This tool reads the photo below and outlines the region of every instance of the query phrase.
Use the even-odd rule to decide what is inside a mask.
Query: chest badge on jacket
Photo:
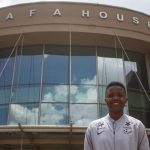
[[[105,128],[104,122],[99,122],[97,125],[97,135],[102,134],[100,133],[104,132]]]
[[[131,134],[132,132],[131,122],[126,122],[124,126],[123,125],[123,130],[124,134]]]

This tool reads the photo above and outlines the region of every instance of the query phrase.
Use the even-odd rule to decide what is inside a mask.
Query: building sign
[[[103,19],[104,20],[109,19],[109,16],[107,11],[99,11],[99,14],[98,12],[97,16],[99,19]],[[88,10],[82,9],[79,17],[82,17],[84,20],[84,18],[88,18],[93,17],[89,14],[91,13],[90,10]],[[126,18],[125,20],[124,14],[120,13],[116,13],[115,16],[116,16],[115,19],[116,21],[121,22],[126,22],[127,20]],[[59,8],[55,8],[57,9],[54,9],[52,13],[49,15],[56,17],[60,16],[63,17],[63,13]],[[35,16],[39,14],[37,13],[41,13],[36,9],[31,9],[27,12],[27,16],[30,17],[30,18]],[[12,13],[14,12],[8,12],[5,17],[5,18],[6,21],[10,21],[16,19],[14,14]],[[133,17],[127,19],[130,19],[133,24],[138,25],[139,25],[141,21],[139,17],[137,16],[131,16]],[[150,29],[150,20],[146,20],[145,22],[145,26]]]
[[[108,13],[105,11],[100,11],[99,14],[99,18],[103,19],[107,19],[108,17]],[[116,20],[121,22],[126,21],[124,19],[124,15],[122,14],[117,13],[116,16]],[[90,11],[88,10],[82,10],[82,17],[90,17]],[[135,16],[133,16],[132,19],[132,23],[137,24],[141,23],[140,22],[139,18]],[[147,21],[147,25],[149,25],[146,27],[150,28],[150,21]]]

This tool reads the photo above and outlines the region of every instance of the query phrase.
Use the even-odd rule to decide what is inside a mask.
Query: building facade
[[[1,95],[0,100],[0,114],[2,114],[0,118],[0,144],[3,149],[25,149],[58,150],[56,149],[66,150],[83,149],[83,143],[84,135],[87,125],[93,120],[97,118],[102,117],[108,113],[104,98],[106,85],[111,81],[119,81],[125,84],[129,100],[128,104],[126,105],[125,112],[141,120],[147,128],[148,136],[150,133],[150,87],[150,17],[144,14],[126,9],[94,4],[50,2],[46,3],[37,3],[18,5],[0,9],[0,91]]]

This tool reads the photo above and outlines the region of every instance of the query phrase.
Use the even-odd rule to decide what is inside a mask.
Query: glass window
[[[5,104],[9,103],[10,95],[10,89],[8,88],[0,88],[0,104]]]
[[[42,100],[42,102],[67,102],[68,100],[68,91],[67,86],[63,85],[60,85],[56,86],[47,86],[43,87]]]
[[[13,103],[17,103],[20,102],[18,103],[25,102],[38,102],[39,100],[40,92],[40,88],[38,87],[17,87],[15,88],[14,86],[12,94],[12,101]]]
[[[71,72],[72,74],[71,79],[71,83],[74,84],[96,84],[96,48],[94,47],[72,47],[72,50],[71,55],[72,53],[71,60]]]
[[[99,86],[99,100],[101,104],[105,104],[105,96],[106,86]]]
[[[33,46],[17,47],[16,60],[13,52],[9,60],[7,59],[12,50],[13,49],[4,49],[0,50],[0,72],[3,71],[0,77],[0,114],[3,114],[0,120],[0,124],[16,124],[20,123],[24,125],[36,125],[39,123],[42,125],[68,125],[70,118],[74,126],[87,126],[91,121],[104,116],[109,112],[105,100],[105,90],[108,83],[115,80],[124,83],[126,82],[128,86],[128,92],[129,102],[125,107],[124,112],[128,114],[128,106],[130,114],[131,115],[139,119],[148,127],[150,127],[150,108],[150,104],[145,95],[142,91],[143,91],[135,74],[136,72],[147,91],[148,89],[148,81],[145,62],[145,58],[143,54],[127,51],[127,53],[131,61],[128,61],[126,57],[124,61],[122,55],[123,54],[121,49],[107,48],[97,48],[97,54],[96,51],[96,47],[84,46],[72,46],[71,53],[69,46],[64,46],[46,45],[44,50],[43,46]],[[13,70],[14,68],[14,78],[11,96],[11,103],[9,113],[7,104],[9,103],[10,95],[10,89],[12,82]],[[69,82],[71,79],[71,86]],[[72,76],[69,76],[70,72]],[[5,65],[5,69],[3,69]]]
[[[42,47],[26,47],[22,49],[24,50],[18,50],[18,53],[16,58],[15,73],[15,78],[14,83],[15,85],[26,84],[36,84],[41,82],[41,74],[42,56]]]
[[[38,123],[38,113],[39,107],[38,109],[38,104],[11,104],[10,107],[9,116],[9,120],[8,124],[12,124],[17,125],[15,124],[21,123],[23,125],[37,125]]]
[[[97,87],[95,86],[79,86],[73,85],[75,86],[71,86],[71,102],[74,103],[97,103]]]
[[[116,50],[111,48],[98,48],[98,73],[99,85],[106,85],[110,82],[113,81],[119,81],[123,83],[125,83],[124,74],[123,61],[121,57],[121,50],[117,49]]]
[[[8,109],[8,105],[0,105],[0,115],[1,113],[0,121],[0,125],[6,125],[7,123],[7,119]]]
[[[15,55],[15,50],[12,46],[11,48],[0,48],[0,59],[5,58],[7,59],[9,57],[14,57]]]
[[[128,99],[129,113],[130,115],[135,117],[136,118],[137,118],[142,121],[145,125],[146,127],[150,127],[150,122],[149,124],[150,120],[149,118],[150,110],[150,105],[149,101],[146,97],[146,95],[142,92],[138,91],[128,90],[128,97],[129,101]]]
[[[128,104],[127,102],[126,105],[124,108],[124,112],[125,114],[129,114],[129,111],[127,103]]]
[[[9,61],[7,57],[7,59],[5,58],[1,59],[3,58],[0,58],[0,86],[7,86],[12,84],[13,67],[14,59],[15,58],[10,58]]]
[[[135,72],[136,72],[141,81],[147,91],[149,89],[148,82],[147,71],[145,61],[145,56],[143,54],[129,51],[127,51],[127,54],[130,59],[130,63],[127,58],[125,58],[126,62],[125,64],[126,74],[127,78],[128,76],[127,82],[128,80],[128,88],[137,89],[139,89],[144,90],[141,87],[140,83],[137,78],[135,74]],[[129,73],[129,69],[130,67],[130,71]]]
[[[142,122],[145,126],[146,128],[150,128],[150,116],[149,118],[150,114],[150,111],[148,111],[144,109],[142,109],[130,108],[130,112],[129,110],[130,115],[142,121]]]
[[[98,56],[102,57],[113,58],[122,58],[122,50],[120,49],[111,48],[103,47],[98,47]]]
[[[114,81],[119,81],[123,83],[125,82],[124,79],[123,64],[123,63],[122,59],[116,58],[108,58],[98,57],[98,68],[99,80],[99,84],[102,85],[107,85],[109,82]]]
[[[108,114],[108,108],[106,104],[100,104],[100,109],[99,107],[100,113],[100,117],[103,117]]]
[[[44,84],[51,83],[64,84],[68,84],[69,78],[69,51],[68,47],[48,46],[47,45],[45,49],[44,60],[44,67],[43,78],[43,82]]]
[[[40,124],[45,125],[64,125],[68,124],[68,105],[63,103],[64,104],[59,103],[55,104],[57,103],[42,103],[41,106]]]
[[[136,72],[137,74],[137,66],[136,62],[126,61],[124,61],[125,71],[126,83],[128,87],[128,84],[132,82],[132,80],[133,80],[137,79],[135,75]]]
[[[150,104],[146,97],[146,95],[141,91],[142,92],[138,91],[128,90],[129,107],[142,108],[144,109],[145,108],[149,109],[150,108]]]
[[[74,125],[79,126],[87,126],[89,123],[97,118],[97,105],[95,104],[71,104],[71,121],[72,121]]]

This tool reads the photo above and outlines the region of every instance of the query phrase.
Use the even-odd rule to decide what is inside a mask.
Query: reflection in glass
[[[69,52],[68,48],[64,47],[47,47],[45,51],[44,58],[44,65],[43,82],[44,84],[51,83],[64,84],[68,83],[69,79],[68,75],[69,73],[69,56]]]
[[[100,104],[100,109],[99,107],[100,113],[100,117],[103,117],[108,114],[108,108],[106,104]]]
[[[129,81],[130,83],[132,79],[135,78],[135,74],[137,71],[137,66],[136,62],[126,61],[124,62],[125,70],[126,83],[128,86]]]
[[[147,128],[149,128],[150,126],[150,116],[149,118],[150,110],[150,104],[144,93],[144,92],[129,90],[128,91],[128,95],[129,101],[128,106],[129,104],[129,114],[134,117],[142,121]]]
[[[97,105],[95,104],[71,104],[71,121],[72,121],[74,125],[79,126],[87,126],[89,123],[97,118]]]
[[[114,81],[119,81],[123,83],[125,82],[124,78],[123,69],[123,63],[122,59],[116,58],[108,58],[98,57],[98,66],[99,80],[99,84],[102,85],[107,85],[109,82]]]
[[[63,85],[59,85],[57,86],[47,86],[43,87],[42,102],[67,102],[68,100],[68,91],[67,86]]]
[[[95,86],[78,86],[74,85],[74,87],[72,84],[71,89],[71,102],[74,103],[97,103],[97,87]]]
[[[8,88],[0,88],[0,104],[5,104],[9,103],[10,93],[10,89]]]
[[[129,110],[131,116],[132,116],[142,121],[143,124],[148,128],[150,128],[150,116],[149,118],[150,114],[150,111],[148,109],[144,109],[130,108],[130,112]]]
[[[150,108],[150,104],[144,93],[145,92],[135,91],[128,90],[128,97],[129,101],[128,105],[129,103],[129,108],[136,107],[134,108],[141,109],[149,109]]]
[[[0,86],[6,86],[11,85],[12,81],[13,68],[13,64],[14,60],[13,58],[10,58],[9,61],[5,58],[2,59],[1,57],[0,62],[0,75],[1,73],[0,80]]]
[[[125,79],[128,86],[129,106],[130,114],[142,120],[147,127],[150,125],[150,121],[149,117],[150,111],[150,104],[142,91],[144,90],[139,86],[139,82],[135,76],[135,72],[138,74],[147,91],[148,89],[148,81],[144,55],[139,53],[131,52],[127,51],[129,57],[131,61],[129,62],[126,57],[122,56],[122,50],[111,48],[105,48],[85,46],[71,46],[73,47],[66,46],[44,45],[45,47],[39,45],[35,46],[29,46],[21,48],[17,46],[16,58],[14,54],[11,56],[3,72],[0,77],[0,115],[1,113],[0,124],[19,124],[17,123],[32,125],[40,124],[47,125],[68,125],[70,118],[70,116],[74,126],[87,126],[90,122],[98,117],[102,117],[108,113],[108,109],[105,100],[105,89],[108,82],[116,80],[125,83]],[[9,54],[11,53],[11,49],[0,49],[0,71],[2,70],[7,60]],[[128,106],[126,106],[124,112],[128,113]],[[10,105],[9,110],[7,105]],[[126,60],[123,62],[123,58]],[[11,96],[11,102],[10,99],[10,94]]]
[[[42,103],[41,105],[41,109],[40,124],[45,125],[64,125],[68,124],[68,108],[67,104],[60,104],[60,103],[58,104],[54,103],[56,104],[52,103]]]
[[[14,88],[13,91],[12,98],[12,102],[16,102],[14,103],[20,102],[18,103],[25,102],[37,102],[39,101],[40,89],[39,87],[16,87],[18,88]]]
[[[135,71],[140,79],[145,89],[148,91],[149,89],[148,81],[147,72],[145,60],[145,56],[144,54],[130,51],[127,51],[127,54],[130,59],[130,60],[132,64],[129,65],[132,66],[132,72],[133,70],[134,69],[135,69]],[[136,73],[132,73],[131,71],[132,76],[131,74],[129,79],[131,80],[128,80],[128,88],[137,89],[139,89],[144,90],[141,87],[141,86],[135,74]],[[128,65],[127,63],[126,63],[125,64],[126,69]],[[134,66],[136,63],[136,66],[135,67],[137,68],[134,68],[133,65],[134,63]],[[126,58],[124,59],[128,61],[128,59]]]
[[[94,48],[86,47],[74,47],[72,48],[71,65],[71,69],[72,67],[71,73],[72,71],[71,82],[73,84],[96,84],[96,52]]]
[[[129,114],[128,106],[126,105],[124,108],[124,112],[125,114]]]
[[[8,124],[16,124],[21,123],[23,125],[34,125],[38,124],[38,104],[11,104],[10,107],[9,116],[9,120]]]
[[[104,58],[104,57],[111,58],[122,58],[122,49],[118,49],[109,47],[98,47],[97,55]]]
[[[106,86],[99,86],[99,98],[100,104],[105,104],[105,96]]]
[[[23,55],[19,55],[18,57],[17,55],[16,63],[15,78],[14,83],[15,85],[26,84],[33,84],[40,83],[41,79],[41,58],[43,57],[36,55],[27,56]]]
[[[0,120],[0,125],[6,125],[7,123],[7,119],[8,109],[8,105],[0,105],[0,115],[1,113]]]

